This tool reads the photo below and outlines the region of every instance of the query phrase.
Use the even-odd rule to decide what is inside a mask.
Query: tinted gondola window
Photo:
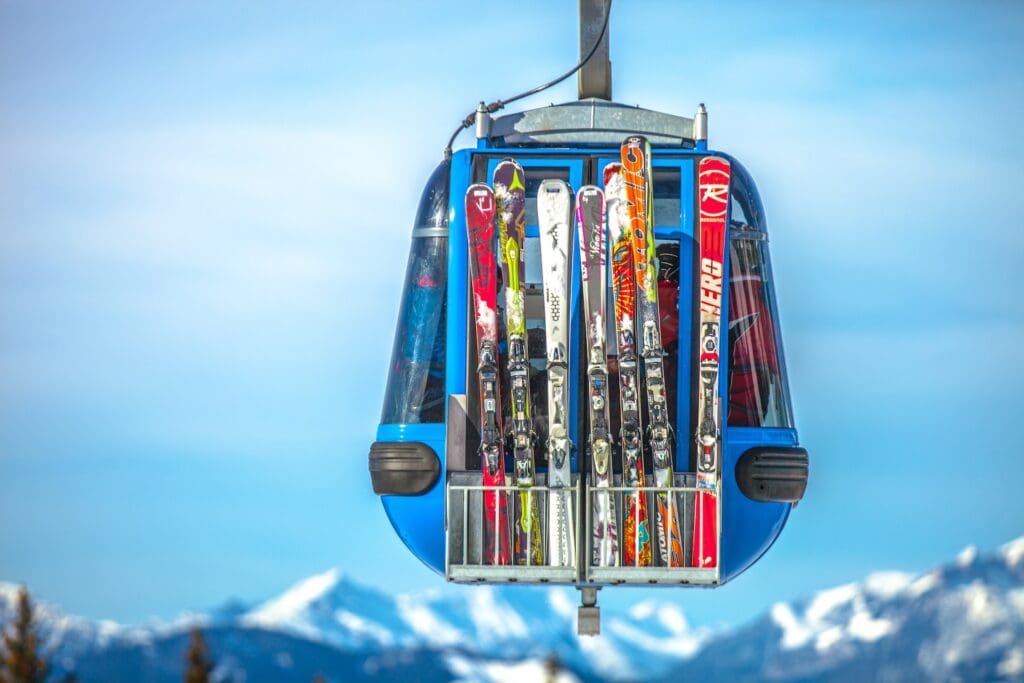
[[[768,249],[767,235],[764,231],[763,216],[760,201],[741,166],[734,164],[734,182],[731,217],[729,315],[729,395],[728,424],[734,426],[773,427],[792,427],[793,423],[785,375],[781,343],[776,323],[777,316]]]
[[[414,231],[392,356],[381,422],[393,424],[439,423],[444,421],[446,389],[444,380],[446,347],[445,340],[447,273],[448,163],[442,163],[430,178],[421,200]]]
[[[680,169],[675,167],[655,167],[653,171],[654,221],[655,226],[662,226],[677,227],[681,219],[681,198]]]

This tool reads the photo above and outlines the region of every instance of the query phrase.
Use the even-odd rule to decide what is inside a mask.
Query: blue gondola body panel
[[[445,532],[444,525],[444,478],[442,475],[427,493],[416,496],[385,495],[381,497],[386,514],[398,536],[411,552],[433,570],[444,573]],[[445,451],[445,426],[441,424],[425,424],[399,425],[383,424],[378,427],[377,440],[391,442],[418,442],[427,444],[441,459],[440,464],[443,472],[444,466],[443,455]]]

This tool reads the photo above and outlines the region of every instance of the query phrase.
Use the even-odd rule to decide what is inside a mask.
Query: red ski
[[[480,449],[484,491],[483,545],[484,563],[492,565],[511,565],[511,547],[502,439],[501,410],[498,364],[498,340],[495,214],[495,199],[492,190],[486,184],[474,184],[467,189],[465,204],[469,246],[469,259],[477,344],[481,438]]]
[[[721,416],[719,388],[723,282],[727,219],[728,215],[731,165],[727,160],[716,157],[705,157],[700,161],[698,169],[698,184],[700,263],[698,275],[699,307],[698,367],[699,371],[698,405],[697,448],[697,484],[693,544],[693,565],[702,568],[716,568],[719,561],[718,520],[718,498],[720,490]]]

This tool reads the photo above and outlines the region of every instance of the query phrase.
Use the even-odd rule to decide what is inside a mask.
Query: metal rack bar
[[[552,489],[546,486],[544,473],[538,475],[538,485],[525,490],[511,484],[500,487],[482,486],[479,473],[462,472],[450,474],[446,495],[448,527],[446,543],[448,581],[465,582],[572,583],[579,585],[626,584],[715,585],[720,582],[720,569],[688,566],[691,560],[688,548],[692,541],[692,529],[685,522],[692,519],[692,509],[697,490],[692,473],[676,473],[678,485],[633,487],[621,485],[589,489],[582,494],[583,483],[576,477],[572,488]],[[639,565],[639,552],[632,564],[622,565],[624,539],[621,534],[616,548],[619,562],[617,566],[594,566],[593,561],[593,538],[590,509],[595,495],[613,496],[618,510],[625,510],[624,499],[628,496],[644,496],[650,503],[658,493],[668,497],[669,512],[680,516],[681,537],[684,547],[684,566]],[[549,561],[550,551],[546,519],[548,498],[552,491],[560,494],[567,490],[571,495],[578,552],[569,566],[537,565],[529,552],[524,564],[492,565],[484,563],[485,554],[482,547],[484,518],[482,513],[485,495],[505,496],[510,527],[518,520],[516,511],[524,502],[529,506],[536,504],[545,562]],[[527,542],[533,544],[532,523],[527,530]],[[657,562],[657,554],[652,547],[652,560]]]

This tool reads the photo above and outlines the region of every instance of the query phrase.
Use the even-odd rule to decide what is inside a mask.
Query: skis
[[[468,188],[465,199],[466,219],[468,231],[469,255],[477,345],[481,437],[480,452],[484,487],[483,550],[485,564],[507,565],[511,563],[510,532],[505,487],[504,455],[502,443],[500,384],[498,372],[497,287],[494,219],[495,215],[494,194],[486,184],[474,184]]]
[[[514,539],[515,560],[517,564],[543,565],[543,541],[540,531],[540,516],[536,493],[531,490],[534,484],[533,434],[530,411],[530,391],[529,366],[524,304],[524,287],[525,265],[523,250],[525,224],[525,175],[521,166],[513,159],[505,159],[496,166],[493,176],[494,195],[496,201],[504,280],[506,326],[508,338],[508,366],[511,388],[511,436],[516,484],[519,488]]]
[[[548,419],[548,515],[547,519],[549,564],[553,566],[571,566],[575,564],[575,544],[570,463],[568,368],[569,328],[569,273],[572,213],[571,209],[572,195],[569,186],[561,180],[544,180],[538,189],[537,204],[543,277],[547,359]]]
[[[673,438],[666,403],[663,359],[664,353],[661,340],[657,284],[654,264],[655,250],[653,223],[653,191],[649,142],[643,136],[630,136],[621,147],[622,173],[625,187],[637,290],[637,310],[642,342],[643,371],[655,487],[664,488],[673,486],[673,465],[672,460]],[[662,565],[673,567],[684,566],[675,498],[666,491],[658,491],[655,496],[659,554]]]
[[[577,215],[583,296],[587,336],[587,388],[589,424],[588,441],[592,471],[592,485],[595,489],[592,510],[592,563],[596,566],[614,566],[618,564],[616,519],[614,497],[607,489],[612,485],[610,420],[608,402],[608,380],[605,318],[607,269],[603,192],[595,186],[584,186],[577,194]]]
[[[694,525],[693,562],[696,567],[713,568],[718,566],[718,512],[717,499],[720,488],[720,442],[721,418],[719,388],[721,301],[723,286],[724,256],[731,167],[727,160],[715,157],[704,157],[698,165],[698,191],[700,258],[699,277],[700,303],[698,352],[699,374],[697,445],[697,488]]]
[[[639,399],[638,359],[635,335],[636,294],[631,241],[628,224],[625,188],[620,163],[606,165],[604,173],[609,234],[611,245],[612,277],[615,322],[617,337],[621,428],[620,439],[622,458],[623,486],[636,489],[645,486],[641,417]],[[651,566],[652,560],[648,519],[646,493],[636,490],[624,496],[623,539],[623,564],[627,566]]]

